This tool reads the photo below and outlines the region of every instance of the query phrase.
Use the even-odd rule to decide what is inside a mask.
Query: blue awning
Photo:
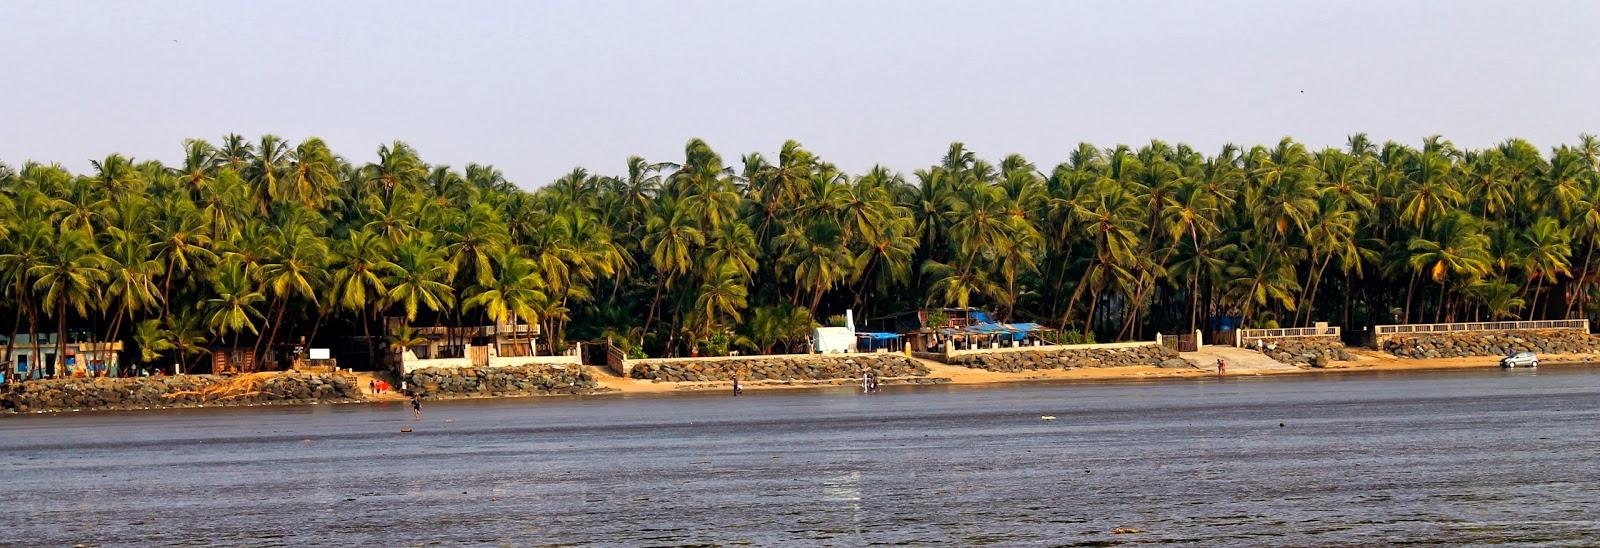
[[[1025,334],[1032,331],[1043,329],[1038,323],[1019,323],[1015,324],[993,323],[978,323],[959,328],[943,328],[936,331],[945,335],[1008,335]]]

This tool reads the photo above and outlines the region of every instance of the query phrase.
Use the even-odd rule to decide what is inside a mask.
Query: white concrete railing
[[[1465,322],[1451,323],[1378,325],[1375,329],[1376,336],[1383,336],[1400,334],[1475,331],[1531,330],[1544,329],[1581,329],[1587,331],[1590,327],[1587,319],[1563,320],[1513,321],[1495,322]]]
[[[558,355],[556,356],[526,356],[522,357],[500,356],[488,357],[486,366],[494,368],[503,367],[514,367],[528,365],[581,365],[581,359],[575,355]],[[470,357],[451,358],[419,359],[411,357],[402,360],[401,369],[403,375],[419,369],[434,368],[447,369],[470,368],[476,366]]]
[[[1135,347],[1160,344],[1160,341],[1131,341],[1133,342],[1100,343],[1065,345],[1037,345],[997,346],[990,348],[964,349],[952,349],[944,353],[945,356],[958,356],[974,354],[1014,351],[1039,351],[1062,350],[1131,348]]]
[[[1242,341],[1248,339],[1298,337],[1329,336],[1339,336],[1341,332],[1339,326],[1326,326],[1324,327],[1282,328],[1274,329],[1241,329],[1236,331],[1236,338]]]

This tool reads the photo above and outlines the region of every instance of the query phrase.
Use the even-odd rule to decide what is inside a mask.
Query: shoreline
[[[1011,385],[1034,383],[1058,384],[1180,380],[1220,377],[1214,370],[1196,368],[1176,369],[1151,366],[1032,370],[1017,372],[996,372],[921,360],[931,370],[926,377],[882,378],[883,386],[987,386],[1001,388]],[[1282,369],[1232,370],[1219,378],[1338,374],[1368,372],[1415,372],[1499,368],[1497,356],[1423,359],[1401,358],[1370,350],[1354,350],[1355,361],[1337,362],[1326,368],[1287,367]],[[732,383],[726,381],[664,382],[620,377],[602,366],[585,366],[599,386],[589,393],[513,394],[494,395],[486,394],[431,396],[426,401],[492,400],[531,399],[554,397],[600,397],[663,394],[708,394],[731,391]],[[365,398],[328,401],[286,401],[279,403],[213,403],[150,407],[39,410],[23,412],[5,411],[0,416],[66,415],[82,413],[309,406],[322,405],[332,406],[403,403],[407,398],[396,393],[372,394],[363,391]],[[826,380],[758,381],[745,382],[742,386],[746,391],[784,391],[817,390],[859,386],[859,379],[831,379]],[[1541,359],[1541,367],[1576,367],[1600,365],[1600,354],[1547,355]]]

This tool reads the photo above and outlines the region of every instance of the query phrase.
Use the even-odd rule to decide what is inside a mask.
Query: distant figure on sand
[[[1219,358],[1217,362],[1217,369],[1219,376],[1225,374],[1226,362],[1224,359]]]
[[[400,390],[402,394],[409,394],[408,386],[408,382],[406,380],[402,380],[400,386]]]
[[[420,420],[421,416],[421,412],[420,407],[421,407],[420,400],[420,396],[413,395],[410,402],[413,409],[414,415],[414,420]]]
[[[742,394],[742,387],[740,381],[738,377],[733,377],[733,395],[737,397]]]
[[[369,380],[369,392],[376,394],[377,392],[376,380]]]

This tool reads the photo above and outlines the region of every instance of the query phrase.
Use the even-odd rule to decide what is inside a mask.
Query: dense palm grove
[[[1600,142],[1590,135],[1546,153],[1517,138],[1484,150],[1463,150],[1436,136],[1414,147],[1353,136],[1344,148],[1313,150],[1291,140],[1245,149],[1229,145],[1212,155],[1158,141],[1140,147],[1080,145],[1056,165],[1041,167],[1016,154],[990,163],[957,143],[935,164],[907,175],[880,167],[849,175],[791,141],[773,158],[754,153],[728,163],[701,140],[690,140],[683,157],[657,163],[634,157],[614,176],[575,170],[530,194],[487,165],[431,166],[403,142],[380,147],[376,163],[352,165],[314,137],[296,145],[269,135],[252,142],[232,134],[218,144],[188,140],[176,165],[110,155],[81,175],[42,162],[0,167],[0,318],[12,318],[10,333],[86,331],[92,339],[129,342],[132,361],[198,362],[204,349],[218,345],[263,350],[294,341],[365,340],[368,347],[416,342],[410,328],[389,329],[385,318],[399,317],[412,326],[459,326],[460,337],[491,320],[538,323],[545,351],[563,349],[569,340],[607,338],[636,354],[673,355],[796,350],[809,327],[849,307],[868,320],[927,305],[983,306],[1001,317],[1061,327],[1065,339],[1126,339],[1206,328],[1211,317],[1236,316],[1249,325],[1272,326],[1567,317],[1590,309],[1594,252],[1600,236]]]

